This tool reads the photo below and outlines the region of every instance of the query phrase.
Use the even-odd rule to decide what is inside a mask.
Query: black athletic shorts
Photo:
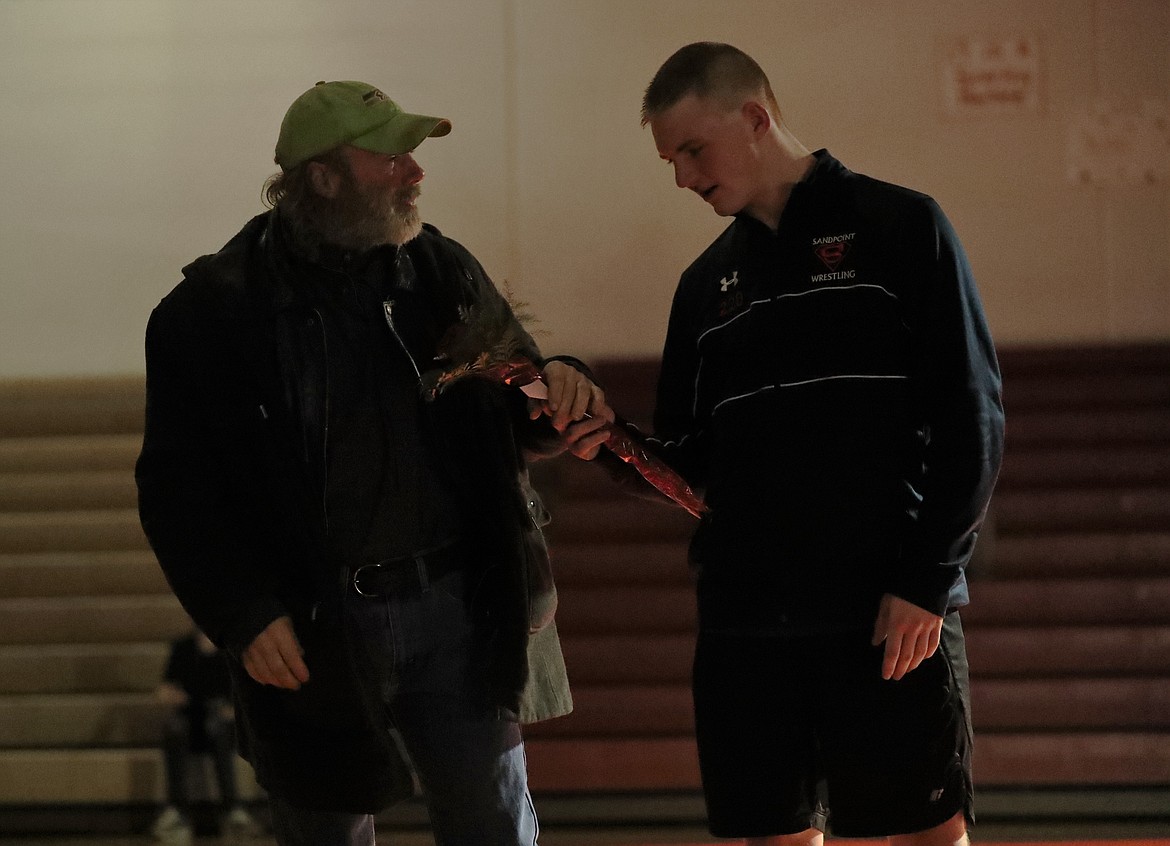
[[[934,655],[897,682],[880,678],[884,646],[870,646],[871,632],[787,637],[700,632],[695,655],[693,689],[700,766],[711,834],[722,837],[766,837],[819,828],[840,837],[878,837],[922,831],[944,823],[960,811],[972,820],[971,738],[967,663],[958,613],[945,617],[940,647]]]

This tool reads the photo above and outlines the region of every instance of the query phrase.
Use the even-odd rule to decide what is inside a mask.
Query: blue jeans
[[[190,791],[187,779],[189,763],[196,752],[206,750],[212,757],[222,805],[227,810],[238,804],[235,770],[236,745],[234,721],[217,713],[218,704],[213,701],[204,706],[211,711],[203,717],[202,732],[196,731],[188,714],[181,710],[170,713],[164,726],[163,750],[166,769],[167,803],[189,816],[191,809]]]
[[[519,726],[479,707],[471,682],[472,628],[464,605],[465,577],[457,570],[427,585],[421,594],[367,598],[351,592],[347,599],[347,617],[365,650],[364,661],[381,692],[385,706],[414,767],[428,809],[436,846],[536,846],[539,827],[528,789],[524,751]],[[272,801],[274,835],[279,846],[371,846],[374,842],[374,824],[371,816],[317,811],[292,807],[274,797]]]

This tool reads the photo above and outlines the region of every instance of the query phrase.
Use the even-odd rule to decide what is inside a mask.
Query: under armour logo
[[[730,279],[726,277],[720,280],[721,293],[727,293],[731,287],[738,285],[738,270],[735,270]]]

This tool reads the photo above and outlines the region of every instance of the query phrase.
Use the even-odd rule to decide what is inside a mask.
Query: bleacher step
[[[696,519],[680,508],[637,499],[627,494],[597,500],[578,500],[570,499],[558,504],[549,529],[550,542],[554,544],[577,542],[629,542],[633,541],[656,542],[676,541],[689,538],[696,525]]]
[[[1170,531],[1128,532],[1124,533],[1071,531],[1037,536],[1008,536],[994,538],[995,552],[987,575],[1000,574],[1012,578],[1120,577],[1170,575]]]
[[[1170,731],[1170,677],[1130,678],[1111,675],[1107,677],[1043,678],[1023,678],[1007,679],[977,678],[971,689],[972,712],[977,742],[983,733],[999,731],[1127,731]]]
[[[1032,449],[1016,449],[1006,456],[997,485],[997,490],[1084,486],[1097,487],[1129,487],[1143,485],[1160,485],[1165,488],[1170,481],[1170,450],[1163,444],[1107,445],[1093,447],[1044,447]]]
[[[614,542],[598,540],[587,542],[554,541],[550,545],[550,554],[558,587],[571,592],[580,587],[608,585],[637,586],[643,585],[676,586],[692,584],[692,573],[687,562],[687,544],[685,540]]]
[[[145,400],[145,379],[138,375],[65,378],[32,378],[0,381],[0,438],[60,436],[84,436],[137,433],[141,438]]]
[[[0,748],[56,748],[157,747],[161,741],[163,724],[167,711],[150,693],[89,693],[85,694],[45,694],[0,696]]]
[[[1077,678],[979,679],[972,689],[972,712],[977,744],[984,733],[1089,730],[1170,731],[1170,680],[1154,678],[1109,678]],[[527,732],[528,738],[592,738],[610,736],[643,737],[688,736],[694,731],[690,683],[682,682],[668,685],[655,685],[643,683],[590,685],[578,683],[574,689],[574,712],[567,717],[533,725]]]
[[[1070,531],[1164,531],[1170,524],[1170,486],[1144,488],[1093,488],[1029,490],[1024,491],[1009,489],[997,493],[995,501],[996,528],[1000,535]]]
[[[169,594],[141,596],[65,597],[0,600],[0,644],[40,644],[169,641],[189,631],[191,624],[176,599]]]
[[[1170,625],[1162,624],[1139,626],[1125,624],[1085,626],[1056,625],[1037,627],[1016,624],[999,626],[969,627],[966,632],[967,653],[973,676],[1044,676],[1170,675]]]
[[[1170,625],[1027,626],[1017,625],[966,627],[966,641],[971,673],[977,684],[987,679],[1022,677],[1123,677],[1150,678],[1170,675]],[[695,645],[692,633],[665,634],[633,632],[624,634],[562,633],[562,643],[571,680],[575,686],[642,682],[650,684],[688,683]]]
[[[1008,409],[1006,428],[1007,450],[1043,445],[1084,446],[1103,444],[1157,444],[1165,446],[1170,435],[1170,410],[1156,407],[1118,409],[1103,415],[1100,411],[1044,409],[1026,410]]]
[[[1163,785],[1170,781],[1170,732],[1098,733],[1053,732],[986,734],[980,737],[974,776],[977,787],[1093,784],[1128,785]],[[692,740],[675,738],[654,738],[634,740],[585,740],[575,739],[535,739],[526,746],[532,789],[564,792],[585,791],[679,790],[699,788],[697,757]]]
[[[15,599],[20,598],[148,594],[165,594],[170,590],[152,552],[144,549],[127,551],[69,552],[54,552],[0,555],[0,597]]]
[[[1029,625],[1061,624],[1106,625],[1127,622],[1146,626],[1163,620],[1170,603],[1170,576],[1143,578],[1023,579],[984,579],[971,585],[972,603],[961,611],[966,626],[1010,625],[1019,623],[1020,609],[1026,609]],[[686,585],[576,586],[559,592],[558,625],[564,635],[599,632],[648,633],[692,632],[696,625],[695,592]]]
[[[1155,576],[1146,578],[1107,577],[1068,579],[986,579],[973,583],[970,588],[972,602],[961,611],[964,624],[971,626],[1017,624],[1022,610],[1026,609],[1027,622],[1032,625],[1113,625],[1125,623],[1148,625],[1164,621],[1170,604],[1170,576]]]
[[[967,637],[971,671],[978,684],[1008,678],[1114,677],[1151,678],[1170,675],[1170,626],[1130,627],[1011,627],[968,628]],[[142,692],[151,690],[161,677],[167,653],[166,642],[159,640],[136,643],[92,643],[0,646],[0,694]],[[637,684],[664,686],[689,684],[694,638],[689,634],[639,634],[564,636],[563,646],[574,689]]]
[[[63,552],[111,550],[141,550],[149,548],[135,508],[76,511],[32,512],[0,513],[0,554],[39,552]]]
[[[1165,370],[1152,369],[1145,372],[1126,371],[1113,372],[1103,369],[1093,372],[1079,370],[1062,372],[1055,370],[1027,376],[1004,367],[1004,406],[1009,409],[1033,409],[1056,410],[1064,408],[1107,410],[1116,408],[1159,407],[1164,408],[1170,405],[1170,385],[1165,378]],[[1160,367],[1170,367],[1170,362],[1162,361]]]
[[[137,492],[133,475],[125,469],[6,473],[0,474],[0,512],[22,512],[79,511],[89,509],[132,509],[137,507]]]
[[[1055,732],[1040,734],[992,734],[981,737],[975,774],[976,787],[1096,784],[1129,785],[1161,785],[1170,781],[1170,732],[1094,733]],[[574,739],[534,738],[525,746],[533,792],[607,792],[695,790],[699,787],[697,757],[692,740],[687,738],[609,739]],[[156,749],[127,748],[103,750],[0,750],[0,791],[13,805],[158,804],[164,799],[161,753]],[[249,767],[240,761],[237,770],[244,799],[260,798]]]
[[[0,694],[105,693],[142,692],[152,690],[162,677],[169,649],[166,641],[138,642],[41,644],[0,646]]]
[[[0,473],[99,470],[123,470],[131,474],[143,441],[140,431],[122,434],[92,435],[35,436],[0,438]]]
[[[965,612],[977,739],[975,777],[980,788],[1102,784],[1146,787],[1170,782],[1170,516],[1170,345],[1121,349],[1004,350],[1007,452],[987,537],[971,583],[973,603]],[[133,465],[141,444],[143,377],[0,382],[0,744],[18,748],[0,749],[0,798],[42,806],[95,802],[123,806],[161,802],[163,775],[155,738],[157,710],[149,695],[163,673],[168,641],[189,626],[142,537],[135,506]],[[685,511],[625,495],[594,465],[563,459],[534,468],[554,513],[549,538],[561,593],[560,628],[577,706],[575,714],[528,730],[533,790],[543,792],[698,790],[688,694],[696,608],[685,548],[696,523]],[[634,419],[648,419],[657,362],[597,363],[613,406]]]
[[[995,548],[978,577],[1024,578],[1151,577],[1170,575],[1170,531],[1110,532],[1072,530],[1040,534],[986,535]],[[570,592],[579,587],[630,585],[691,585],[694,576],[687,563],[687,542],[685,538],[657,541],[592,541],[581,539],[553,541],[550,548],[558,586]]]
[[[165,777],[161,750],[153,748],[122,748],[118,749],[50,749],[0,750],[0,793],[10,805],[64,805],[109,804],[113,805],[142,804],[161,805],[165,799]],[[247,801],[259,799],[263,794],[256,785],[251,767],[241,760],[237,760],[237,782],[241,798]]]

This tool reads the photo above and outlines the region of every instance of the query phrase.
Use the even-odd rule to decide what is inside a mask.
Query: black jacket
[[[327,342],[319,315],[302,296],[299,276],[313,270],[284,244],[276,212],[255,217],[225,248],[184,268],[185,279],[155,308],[146,330],[147,402],[144,444],[136,469],[142,525],[175,593],[192,618],[231,658],[243,750],[265,788],[299,805],[371,813],[410,793],[410,775],[385,730],[383,710],[361,683],[341,620],[345,571],[329,558],[323,488],[328,394]],[[528,422],[521,394],[468,378],[427,408],[429,428],[460,494],[478,604],[472,609],[477,627],[485,706],[540,719],[571,708],[554,626],[541,630],[541,706],[526,709],[530,632],[550,622],[553,591],[541,529],[542,507],[528,485],[522,449],[541,450],[555,434],[547,424]],[[498,293],[469,252],[430,226],[405,247],[432,292],[431,305],[443,326],[458,322],[460,310]],[[258,685],[247,675],[237,659],[268,623],[285,614],[292,616],[313,680],[296,693]],[[531,343],[526,351],[539,363],[539,353]]]
[[[790,633],[872,626],[880,597],[887,591],[938,614],[968,602],[964,572],[997,475],[1002,449],[1003,423],[998,366],[970,268],[954,231],[934,200],[922,194],[851,172],[822,149],[806,179],[795,186],[775,232],[750,216],[740,215],[683,274],[674,298],[657,394],[654,445],[704,496],[711,509],[692,541],[692,558],[699,571],[700,619],[705,627],[740,631]]]

